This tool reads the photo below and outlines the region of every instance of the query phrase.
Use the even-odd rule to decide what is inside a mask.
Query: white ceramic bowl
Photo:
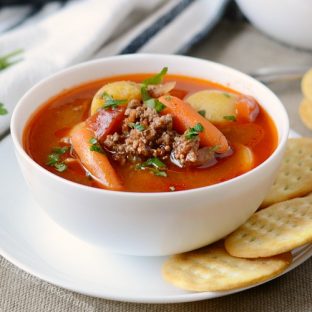
[[[312,27],[312,4],[311,0],[242,0],[236,0],[237,3],[242,11],[249,20],[253,24],[262,31],[276,39],[289,44],[295,46],[307,49],[312,49],[312,37],[311,33]]]
[[[288,134],[289,125],[286,111],[277,97],[266,87],[245,74],[216,63],[189,57],[169,55],[138,55],[112,57],[81,64],[62,71],[42,81],[26,93],[19,102],[13,114],[11,125],[11,131],[18,161],[31,192],[38,203],[49,215],[56,222],[79,238],[100,246],[112,252],[135,255],[154,256],[178,253],[200,247],[224,237],[244,222],[258,207],[271,185],[280,164]],[[110,77],[115,75],[148,72],[157,72],[164,66],[168,66],[170,73],[197,77],[215,81],[244,93],[254,96],[269,113],[277,126],[279,141],[277,149],[264,163],[249,172],[228,181],[211,186],[185,191],[166,193],[133,193],[102,190],[77,184],[61,178],[47,171],[32,160],[25,152],[22,145],[22,134],[26,123],[34,111],[43,103],[64,89],[104,77]]]

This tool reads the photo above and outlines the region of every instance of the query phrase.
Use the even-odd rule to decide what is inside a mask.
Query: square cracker
[[[285,154],[277,177],[268,194],[261,205],[262,208],[278,202],[305,195],[312,192],[312,138],[295,138],[288,140]]]

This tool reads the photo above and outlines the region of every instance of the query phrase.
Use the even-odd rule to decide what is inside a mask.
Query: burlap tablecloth
[[[244,292],[217,299],[191,303],[161,305],[139,304],[115,302],[81,295],[65,290],[42,281],[22,271],[4,259],[0,257],[0,312],[65,312],[82,312],[105,311],[133,312],[140,311],[168,311],[172,312],[179,311],[254,311],[266,311],[301,312],[312,311],[312,258],[291,272],[271,282]],[[209,38],[194,48],[189,54],[223,63],[244,71],[249,72],[260,67],[274,65],[293,65],[308,64],[312,65],[312,53],[295,49],[281,44],[266,37],[252,27],[245,23],[223,21]],[[304,135],[310,136],[312,134],[301,123],[297,113],[298,105],[300,100],[299,85],[293,82],[289,84],[281,84],[273,87],[284,102],[290,115],[292,128]]]

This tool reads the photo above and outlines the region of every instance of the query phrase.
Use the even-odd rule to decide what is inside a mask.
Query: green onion
[[[110,108],[115,109],[120,105],[125,105],[127,102],[127,100],[116,100],[106,92],[104,92],[102,96],[102,97],[105,101],[104,105],[101,107],[104,108],[106,110]]]
[[[185,136],[188,139],[192,139],[198,136],[200,132],[201,132],[205,129],[204,128],[200,123],[197,123],[194,127],[190,128],[186,131]]]
[[[232,115],[226,115],[228,116],[223,116],[224,119],[230,121],[236,121],[236,116]]]

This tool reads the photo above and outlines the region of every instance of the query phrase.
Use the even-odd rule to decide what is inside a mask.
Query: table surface
[[[273,311],[298,312],[312,311],[312,258],[289,273],[271,282],[244,292],[216,299],[190,303],[161,305],[140,304],[116,302],[80,295],[49,284],[27,274],[0,257],[0,312],[24,312],[51,311],[55,312],[110,311],[130,312],[135,311],[213,311],[217,312],[222,311],[264,311],[269,312]],[[248,73],[261,67],[276,66],[287,66],[308,65],[312,66],[312,53],[308,51],[303,51],[284,45],[273,40],[264,35],[250,25],[244,22],[232,22],[225,20],[220,23],[211,34],[189,52],[188,54],[194,56],[222,63]],[[301,98],[299,81],[292,81],[288,83],[281,83],[270,86],[283,101],[288,111],[291,122],[291,127],[303,135],[311,136],[310,130],[306,129],[299,119],[298,108]]]

